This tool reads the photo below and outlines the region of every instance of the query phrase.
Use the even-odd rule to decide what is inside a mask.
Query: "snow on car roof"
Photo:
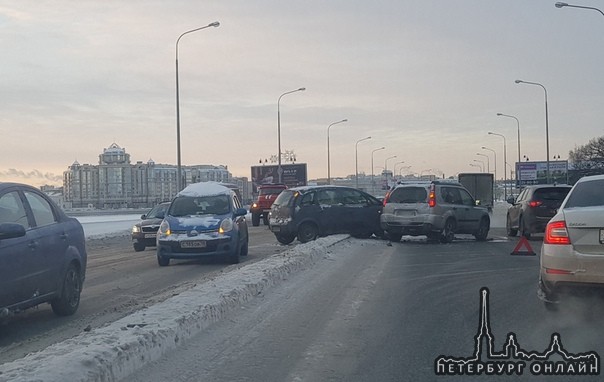
[[[233,192],[230,189],[216,182],[209,181],[211,182],[204,182],[196,183],[189,185],[177,194],[177,196],[194,196],[192,197],[207,196],[220,195],[224,194],[229,195]]]

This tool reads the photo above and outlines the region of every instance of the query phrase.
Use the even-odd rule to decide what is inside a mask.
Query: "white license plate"
[[[181,248],[202,248],[206,247],[206,241],[184,241],[180,243]]]
[[[415,215],[415,211],[411,210],[396,210],[395,213],[396,216],[413,216]]]
[[[604,229],[600,229],[599,234],[599,242],[602,244],[604,244]]]
[[[147,238],[156,238],[157,235],[155,234],[145,234],[144,237]]]

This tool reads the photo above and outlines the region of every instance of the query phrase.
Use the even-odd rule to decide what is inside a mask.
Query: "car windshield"
[[[585,207],[604,206],[604,180],[592,180],[594,181],[589,181],[577,183],[571,193],[566,203],[564,208]]]
[[[277,195],[281,193],[284,189],[283,187],[269,187],[265,188],[261,188],[259,192],[260,195]]]
[[[164,217],[167,210],[169,206],[169,204],[159,204],[152,208],[146,215],[146,219],[162,218]]]
[[[535,190],[534,194],[533,199],[542,200],[549,200],[560,201],[564,199],[570,190],[570,187],[553,187],[551,188],[543,188]]]
[[[292,191],[286,190],[282,190],[282,191],[273,204],[278,206],[281,205],[288,205],[290,202],[294,194]]]
[[[214,196],[201,196],[197,197],[187,196],[182,196],[175,198],[171,205],[169,215],[174,216],[211,215],[218,215],[227,214],[230,210],[229,203],[227,195],[216,195]]]
[[[418,203],[425,202],[427,197],[427,193],[425,188],[421,187],[401,187],[395,189],[390,196],[389,201],[391,203]]]

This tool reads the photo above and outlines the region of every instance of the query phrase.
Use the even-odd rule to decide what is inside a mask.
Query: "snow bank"
[[[0,366],[0,381],[18,382],[23,381],[113,381],[123,379],[147,363],[158,359],[211,324],[222,319],[235,308],[294,273],[310,266],[325,255],[328,247],[348,237],[347,235],[334,235],[308,243],[299,245],[285,252],[271,256],[266,259],[226,273],[156,305],[140,311],[104,327],[85,332],[73,338],[50,346],[44,350]]]
[[[231,191],[230,189],[216,182],[210,182],[205,182],[195,183],[188,186],[178,193],[177,196],[190,196],[195,197],[220,195],[225,194],[230,195]]]

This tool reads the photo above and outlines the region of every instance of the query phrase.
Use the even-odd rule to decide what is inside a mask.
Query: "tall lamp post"
[[[473,167],[476,167],[481,168],[481,166],[477,164],[470,163],[469,165]]]
[[[507,183],[507,174],[505,165],[507,164],[507,156],[506,151],[507,153],[506,143],[506,139],[504,135],[492,132],[488,132],[489,135],[494,135],[499,136],[503,138],[504,146],[504,152],[503,150],[504,156],[504,178],[503,176],[504,182],[504,199],[507,200],[507,189],[505,184]]]
[[[377,151],[384,150],[385,148],[384,146],[373,150],[371,154],[371,184],[372,194],[373,194],[375,190],[374,189],[374,153]]]
[[[477,159],[473,159],[473,161],[479,163],[478,167],[482,170],[480,171],[484,173],[484,161],[479,160]]]
[[[211,27],[217,27],[221,24],[218,22],[214,22],[205,26],[187,31],[181,34],[178,38],[176,42],[176,106],[177,128],[177,192],[180,192],[182,187],[182,177],[181,154],[180,131],[180,122],[179,99],[179,82],[178,49],[178,44],[180,40],[184,35],[204,29]]]
[[[547,90],[542,84],[534,82],[530,82],[521,80],[514,80],[517,85],[522,83],[531,85],[540,86],[544,90],[545,98],[545,117],[546,139],[546,183],[550,183],[550,167],[549,163],[550,161],[549,138],[548,115],[548,111]]]
[[[387,166],[387,163],[389,159],[393,159],[398,157],[395,155],[390,157],[389,157],[385,159],[384,174],[384,175],[386,178],[386,183],[388,184]],[[393,179],[394,177],[394,171],[393,173]]]
[[[490,159],[488,155],[480,153],[476,153],[476,155],[482,156],[486,158],[487,160],[487,165],[486,172],[489,173],[490,173]]]
[[[396,162],[393,167],[393,179],[396,175],[396,167],[398,164],[402,164],[406,163],[403,161],[399,161],[401,162]]]
[[[556,2],[554,6],[558,8],[569,7],[585,9],[593,10],[597,11],[603,15],[604,17],[604,12],[597,8],[593,7],[584,6],[578,5],[572,5],[567,3],[561,2]]]
[[[306,90],[306,88],[302,87],[300,88],[286,92],[280,95],[278,99],[278,171],[277,169],[278,175],[278,179],[279,183],[282,183],[282,175],[283,171],[282,167],[281,150],[281,144],[280,121],[280,101],[283,96],[293,93]]]
[[[490,148],[488,148],[484,146],[480,147],[484,150],[486,150],[492,152],[494,156],[494,175],[495,183],[497,182],[496,169],[497,171],[496,151]]]
[[[371,136],[368,136],[368,137],[358,140],[355,145],[355,176],[356,186],[357,190],[359,188],[358,177],[358,144],[363,141],[371,139]]]
[[[518,164],[520,164],[521,160],[521,156],[520,135],[520,126],[518,118],[512,115],[509,115],[501,113],[497,113],[497,116],[501,116],[515,119],[517,124],[517,148]],[[520,171],[516,170],[516,176],[517,184],[519,185],[521,179],[520,178]]]
[[[331,126],[348,121],[347,119],[344,119],[330,124],[327,129],[327,148],[328,176],[328,184],[331,184],[330,169],[330,134],[329,134]]]

